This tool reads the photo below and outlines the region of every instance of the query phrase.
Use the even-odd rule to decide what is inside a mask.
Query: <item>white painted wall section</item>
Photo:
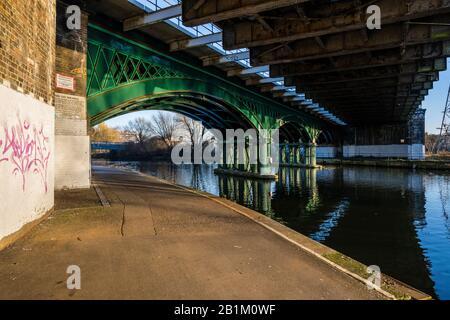
[[[55,115],[54,108],[45,103],[4,86],[0,84],[0,99],[1,103],[0,122],[0,240],[9,235],[19,230],[26,224],[41,217],[54,207],[54,121]]]
[[[337,148],[332,146],[317,146],[316,151],[316,157],[318,158],[325,159],[329,159],[336,158],[337,154]]]
[[[413,160],[423,160],[425,157],[425,149],[424,145],[418,144],[411,145],[403,144],[395,144],[393,145],[346,145],[343,149],[343,153],[345,158],[357,157],[364,157],[387,158],[405,158]]]
[[[90,140],[89,136],[72,136],[56,135],[56,158],[55,169],[57,173],[55,179],[55,186],[56,190],[67,189],[90,188],[90,182],[91,171],[90,162]]]

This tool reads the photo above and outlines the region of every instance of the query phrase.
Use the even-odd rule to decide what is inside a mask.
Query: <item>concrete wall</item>
[[[407,144],[393,144],[391,145],[345,145],[343,148],[343,154],[344,158],[359,157],[391,158],[405,158],[415,160],[420,160],[424,159],[425,149],[424,145],[420,144],[415,144],[411,145]]]
[[[17,231],[26,224],[40,217],[53,208],[54,202],[54,108],[35,98],[16,91],[0,84],[0,101],[2,101],[2,110],[0,114],[0,240]]]
[[[336,158],[337,156],[337,147],[331,146],[317,146],[316,151],[316,156],[317,158],[328,159]]]
[[[345,133],[344,140],[343,156],[346,158],[357,157],[397,158],[405,158],[413,160],[423,160],[425,157],[425,149],[424,145],[425,133],[425,109],[419,109],[413,114],[412,114],[409,121],[403,123],[374,125],[368,125],[348,128]]]

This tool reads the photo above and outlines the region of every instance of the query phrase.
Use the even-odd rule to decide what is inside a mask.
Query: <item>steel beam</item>
[[[284,81],[284,78],[282,77],[279,77],[275,78],[251,78],[246,80],[246,85],[263,85],[263,84],[279,82]]]
[[[130,18],[123,20],[123,31],[129,31],[167,20],[181,15],[182,11],[181,5],[176,5],[169,7],[150,13]]]
[[[334,83],[339,83],[358,80],[369,80],[385,78],[389,78],[395,76],[409,75],[416,74],[416,75],[423,74],[433,73],[446,70],[446,60],[444,59],[441,61],[437,62],[433,60],[423,60],[417,63],[413,63],[394,66],[382,67],[359,70],[354,70],[346,72],[335,73],[297,77],[293,80],[291,77],[287,77],[285,83],[288,84],[303,84],[314,85]]]
[[[325,48],[321,48],[313,39],[300,40],[291,44],[289,49],[278,46],[267,46],[251,48],[250,51],[251,63],[256,66],[258,65],[287,63],[340,56],[344,55],[403,47],[441,41],[446,40],[450,40],[450,26],[415,25],[411,25],[405,33],[404,28],[400,28],[396,25],[387,25],[381,30],[372,34],[366,42],[360,36],[358,31],[353,31],[340,34],[335,34],[323,37]],[[443,20],[450,21],[450,15],[434,18],[435,22]]]
[[[259,16],[271,22],[273,31],[268,30],[256,21],[241,21],[224,25],[223,31],[224,35],[224,48],[231,49],[271,45],[277,43],[286,43],[308,38],[318,39],[322,36],[356,30],[360,33],[365,30],[368,17],[365,10],[369,6],[362,3],[361,7],[355,9],[355,3],[340,1],[308,7],[311,16],[320,18],[306,20],[300,16],[293,10],[288,14],[281,16],[263,14]],[[375,3],[381,8],[381,20],[384,28],[390,24],[413,20],[450,12],[450,2],[443,0],[395,0],[379,0]],[[366,31],[366,38],[371,37]],[[320,39],[319,45],[323,43]],[[242,16],[247,16],[244,12]]]
[[[249,51],[245,51],[247,52],[243,52],[225,55],[219,56],[210,56],[202,58],[203,64],[203,66],[207,66],[216,65],[232,62],[235,62],[241,60],[249,59],[250,55]]]
[[[270,70],[270,75],[274,77],[298,75],[299,76],[320,74],[334,72],[341,72],[351,70],[357,70],[385,66],[409,63],[422,59],[436,58],[436,62],[446,61],[446,57],[450,57],[450,41],[432,43],[415,46],[407,47],[403,55],[398,48],[374,52],[369,55],[362,53],[343,56],[335,57],[332,62],[328,59],[315,60],[307,63],[297,63],[279,64],[271,65]]]
[[[393,87],[400,91],[409,90],[419,90],[426,89],[428,90],[433,88],[433,82],[429,81],[421,83],[414,83],[398,84],[398,79],[393,78],[388,80],[378,81],[375,83],[371,82],[367,82],[362,81],[357,83],[351,83],[344,86],[338,85],[320,86],[307,88],[307,94],[321,94],[325,95],[330,94],[337,93],[350,90],[355,91],[383,89],[387,89]],[[300,91],[297,87],[297,93],[301,93],[304,91]]]
[[[195,38],[186,39],[175,41],[171,43],[170,44],[170,50],[171,52],[183,50],[187,49],[206,45],[218,42],[220,42],[222,38],[222,33],[218,32],[220,33],[215,33],[208,35]]]
[[[296,82],[297,92],[308,92],[309,90],[326,89],[332,89],[351,88],[370,87],[374,85],[371,81],[366,81],[370,79],[357,79],[349,81],[345,81],[345,87],[342,82],[328,83],[322,83],[310,84],[302,82]],[[385,79],[388,81],[396,80],[396,84],[402,84],[421,83],[433,81],[437,81],[439,79],[439,75],[436,71],[435,73],[425,74],[401,75],[397,77],[385,78],[376,78],[370,80],[385,81],[380,79]]]
[[[245,16],[255,15],[262,12],[306,2],[310,0],[229,0],[225,1],[221,0],[210,0],[206,1],[200,0],[182,0],[183,12],[183,23],[187,26],[196,26],[212,22],[217,22],[238,17]]]
[[[236,76],[249,75],[254,74],[262,72],[268,72],[269,70],[269,66],[260,66],[256,67],[241,69],[228,70],[227,74],[230,78],[232,76]]]
[[[269,87],[262,87],[261,90],[262,92],[277,91],[285,91],[290,89],[294,89],[297,87],[293,86],[289,87],[283,86],[273,86]]]

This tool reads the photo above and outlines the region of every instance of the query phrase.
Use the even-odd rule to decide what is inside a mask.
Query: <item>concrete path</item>
[[[0,299],[16,298],[47,299],[81,299],[85,298],[104,299],[377,299],[382,297],[374,291],[368,291],[363,284],[338,271],[249,219],[230,209],[202,196],[152,178],[120,170],[96,167],[95,179],[112,204],[111,208],[90,208],[55,212],[50,218],[36,228],[26,237],[0,253]],[[68,290],[66,286],[67,277],[66,270],[69,265],[78,265],[81,269],[81,290]]]

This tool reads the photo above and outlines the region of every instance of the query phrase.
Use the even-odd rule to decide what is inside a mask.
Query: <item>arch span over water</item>
[[[88,35],[88,82],[87,86],[88,110],[91,125],[95,125],[113,117],[140,110],[165,110],[177,112],[203,122],[206,127],[219,129],[236,128],[279,129],[288,119],[298,125],[323,129],[328,127],[328,124],[305,113],[286,106],[238,85],[231,81],[207,70],[193,65],[143,44],[90,23]]]

